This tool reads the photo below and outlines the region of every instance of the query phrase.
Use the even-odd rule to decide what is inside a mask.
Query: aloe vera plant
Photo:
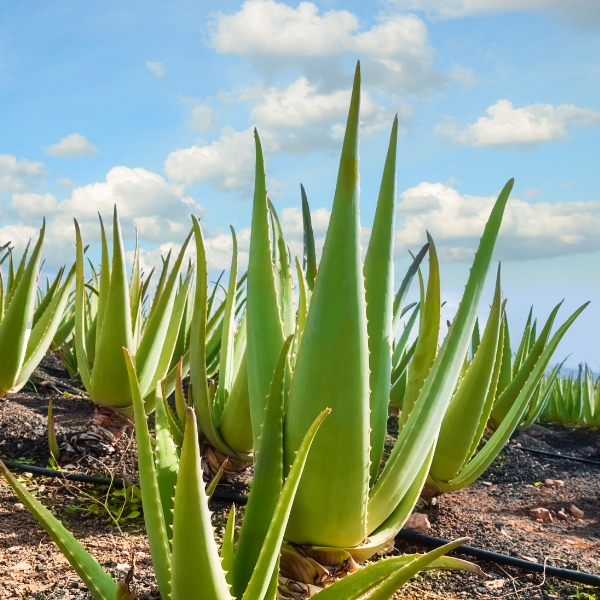
[[[35,308],[40,261],[45,231],[45,221],[37,242],[27,263],[29,244],[15,272],[13,265],[12,248],[8,255],[9,261],[8,276],[5,284],[1,268],[0,270],[0,398],[5,398],[19,391],[26,383],[46,353],[61,322],[75,275],[74,267],[69,273],[63,285],[60,286],[63,270]]]
[[[78,370],[88,394],[94,403],[126,416],[132,416],[132,397],[129,389],[127,372],[122,357],[122,347],[126,347],[135,358],[142,391],[147,400],[146,410],[150,412],[154,407],[154,394],[157,382],[166,376],[172,359],[193,273],[193,265],[189,268],[184,282],[178,291],[177,285],[184,254],[191,235],[186,239],[168,278],[165,270],[142,333],[140,323],[140,304],[145,290],[139,278],[139,262],[134,260],[134,283],[128,287],[123,244],[115,205],[113,221],[113,255],[111,268],[107,240],[101,218],[102,260],[98,280],[96,314],[91,325],[86,329],[86,305],[83,246],[78,224],[75,220],[77,257],[76,268],[75,343]]]
[[[235,506],[231,509],[220,553],[213,536],[207,497],[203,481],[195,412],[191,407],[186,410],[185,440],[179,457],[169,431],[159,392],[157,396],[157,436],[154,450],[145,416],[145,406],[132,358],[124,347],[126,366],[130,380],[135,415],[141,494],[147,533],[156,578],[163,600],[186,600],[190,598],[232,599],[230,588],[236,574],[235,558],[240,550],[234,546]],[[285,482],[269,489],[277,499],[256,563],[251,565],[251,575],[243,593],[233,596],[247,600],[274,599],[277,592],[279,551],[292,505],[311,445],[322,423],[330,411],[326,408],[313,422],[303,438]],[[459,546],[466,539],[461,539],[424,555],[406,555],[387,559],[371,565],[331,585],[322,593],[325,600],[353,600],[373,590],[371,598],[386,600],[418,571],[427,568],[462,569],[478,573],[476,566],[461,560],[443,557],[445,553]],[[24,488],[0,461],[0,469],[16,493],[64,554],[96,600],[122,600],[135,598],[135,592],[129,588],[134,571],[123,580],[115,582],[62,524]],[[261,443],[261,451],[268,452],[274,440],[281,440],[285,362],[291,341],[289,337],[281,352],[269,397],[265,426],[266,441]],[[282,474],[282,452],[265,455],[264,466],[279,462],[279,473]],[[241,532],[253,529],[252,517],[246,515]]]

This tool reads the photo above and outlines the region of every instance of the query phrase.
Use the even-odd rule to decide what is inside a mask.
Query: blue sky
[[[3,3],[0,16],[0,244],[11,239],[19,251],[47,217],[46,270],[51,275],[60,264],[74,261],[72,217],[82,222],[83,235],[97,257],[97,210],[107,218],[117,202],[129,251],[137,228],[146,267],[160,263],[160,254],[184,240],[191,212],[202,216],[213,271],[228,265],[229,223],[237,228],[244,262],[248,245],[253,162],[252,127],[257,126],[264,145],[271,198],[280,213],[292,253],[300,253],[299,183],[306,185],[319,239],[323,240],[330,210],[353,67],[360,57],[363,77],[361,160],[361,219],[367,244],[393,115],[399,112],[397,259],[398,282],[408,264],[407,251],[423,244],[426,228],[433,234],[442,262],[442,289],[448,318],[455,309],[492,199],[511,176],[517,179],[495,256],[503,262],[503,283],[511,329],[521,329],[531,304],[541,320],[564,297],[563,318],[587,299],[593,301],[562,342],[556,357],[571,355],[568,366],[586,359],[596,371],[600,363],[600,201],[596,174],[600,143],[600,104],[598,100],[600,7],[595,0],[573,0],[566,9],[560,0],[401,0],[384,2],[190,2],[182,0],[166,3],[142,2],[87,4],[63,1]]]

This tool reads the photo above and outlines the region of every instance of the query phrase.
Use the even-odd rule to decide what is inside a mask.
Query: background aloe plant
[[[27,259],[29,244],[15,272],[13,265],[12,249],[8,249],[8,276],[5,282],[0,268],[0,397],[5,397],[17,392],[26,384],[34,370],[43,358],[51,344],[56,331],[61,322],[75,275],[74,267],[61,287],[62,271],[35,308],[38,285],[39,268],[45,230],[45,221],[28,263]]]

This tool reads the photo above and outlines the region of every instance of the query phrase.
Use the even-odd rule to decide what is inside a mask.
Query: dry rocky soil
[[[600,431],[572,430],[544,425],[536,425],[515,436],[480,480],[467,489],[439,498],[421,509],[430,525],[427,534],[448,540],[469,535],[472,546],[540,563],[600,575],[600,467],[531,453],[525,447],[600,460]],[[58,516],[114,578],[124,577],[134,556],[136,566],[133,586],[141,600],[161,600],[154,579],[143,523],[135,493],[126,496],[115,488],[69,483],[59,479],[35,476],[26,471],[17,473],[21,482]],[[35,598],[49,600],[89,599],[91,595],[45,532],[23,506],[4,480],[0,480],[0,600]],[[398,593],[397,598],[442,598],[447,599],[496,598],[535,599],[576,597],[589,599],[600,592],[584,585],[472,559],[485,573],[481,576],[456,572],[429,571],[419,574]],[[0,404],[0,458],[19,461],[26,465],[48,467],[47,422],[48,395],[35,392],[30,384],[25,391]],[[130,432],[112,445],[113,452],[70,459],[77,472],[137,481],[135,441]],[[81,394],[54,394],[54,411],[59,442],[83,431],[93,412],[93,404]],[[59,390],[77,391],[56,357],[49,356],[36,374],[35,381],[51,379]],[[230,503],[211,499],[216,536],[222,536]],[[236,494],[247,494],[250,471],[234,484],[220,484],[218,490]],[[425,548],[397,539],[394,553],[424,552]],[[546,521],[536,520],[529,512],[536,508],[547,509]],[[545,486],[547,479],[562,480],[565,486]],[[583,519],[571,515],[570,506],[583,510]],[[387,441],[393,443],[393,423]],[[567,519],[558,517],[561,508]]]

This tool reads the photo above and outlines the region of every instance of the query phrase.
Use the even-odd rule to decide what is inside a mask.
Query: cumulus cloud
[[[0,155],[0,193],[7,193],[24,192],[28,190],[33,183],[45,177],[47,174],[46,168],[43,162],[34,162],[24,158],[17,160],[15,156],[9,155]]]
[[[331,10],[321,14],[313,2],[301,2],[296,9],[274,0],[246,0],[239,11],[229,15],[218,12],[207,28],[207,43],[219,53],[235,55],[248,60],[257,67],[271,73],[290,66],[300,66],[327,84],[339,84],[340,60],[347,52],[360,56],[364,61],[365,84],[375,89],[397,94],[405,91],[419,93],[441,83],[445,77],[435,71],[433,65],[433,49],[429,43],[427,27],[423,21],[414,15],[400,14],[388,14],[366,31],[360,31],[359,16],[345,10]]]
[[[572,126],[590,127],[600,124],[600,112],[592,109],[581,108],[571,104],[561,105],[555,108],[551,105],[538,103],[516,109],[509,100],[500,100],[486,110],[488,117],[480,117],[477,122],[463,127],[458,124],[454,117],[446,116],[433,128],[436,134],[449,137],[457,142],[477,147],[488,146],[517,146],[523,148],[531,148],[542,142],[558,141],[568,139],[567,127]]]
[[[39,233],[39,229],[35,227],[21,224],[10,224],[0,227],[0,246],[10,242],[12,247],[16,249],[15,257],[19,257],[30,239],[37,239]]]
[[[167,70],[164,62],[160,62],[146,61],[146,66],[151,73],[156,77],[161,78],[166,74]]]
[[[455,18],[478,14],[496,14],[517,11],[546,11],[584,27],[588,28],[600,25],[600,4],[592,0],[571,0],[567,3],[563,0],[393,0],[393,5],[402,10],[423,10],[431,16],[446,18]]]
[[[70,189],[78,188],[78,184],[70,179],[66,177],[62,178],[60,178],[55,181],[63,188]]]
[[[426,228],[432,234],[442,261],[447,262],[468,262],[472,258],[496,198],[465,195],[460,195],[458,191],[441,183],[424,183],[403,192],[398,207],[398,222],[396,236],[396,250],[401,257],[405,248],[414,249],[422,243]],[[546,202],[533,203],[511,198],[508,203],[496,247],[496,258],[500,260],[513,260],[518,261],[584,252],[593,252],[600,249],[600,240],[597,233],[600,227],[600,201],[578,202],[560,202],[553,204]]]
[[[78,133],[73,133],[60,139],[60,142],[49,146],[42,146],[44,153],[50,156],[65,159],[71,159],[79,157],[91,156],[98,153],[98,149],[85,137]]]
[[[188,122],[188,126],[193,129],[203,132],[207,132],[214,129],[219,119],[219,115],[217,111],[210,107],[204,104],[198,104],[192,108],[190,115],[190,119]]]
[[[11,209],[17,212],[21,219],[27,221],[34,219],[37,221],[40,217],[45,216],[56,211],[58,204],[57,198],[51,193],[42,194],[30,193],[14,193],[12,196]]]

